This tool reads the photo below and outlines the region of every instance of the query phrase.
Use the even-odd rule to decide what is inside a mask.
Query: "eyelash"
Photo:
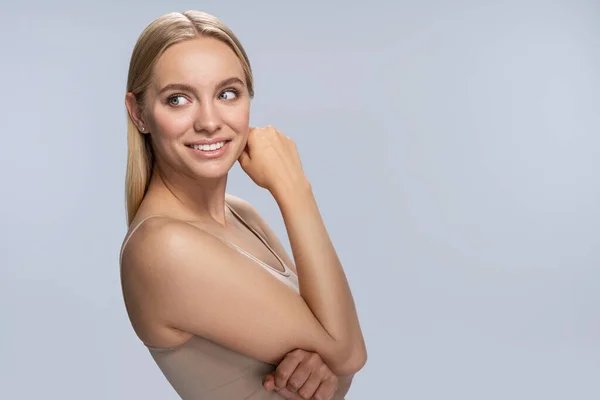
[[[233,92],[236,96],[236,98],[238,98],[240,94],[240,91],[237,89],[233,88],[229,88],[224,90],[219,94],[221,95],[226,92]]]
[[[233,88],[229,88],[224,90],[218,95],[220,96],[224,93],[229,92],[233,92],[236,96],[234,100],[240,97],[240,90]],[[179,97],[183,97],[187,99],[187,96],[181,93],[177,93],[170,96],[166,99],[166,103],[170,105],[172,105],[171,103],[172,99]],[[173,106],[176,107],[178,106]]]

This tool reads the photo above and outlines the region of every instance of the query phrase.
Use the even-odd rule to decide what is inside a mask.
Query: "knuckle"
[[[328,366],[324,364],[321,364],[318,369],[318,372],[321,374],[326,375],[330,372]]]
[[[290,362],[298,363],[299,361],[303,359],[303,358],[302,354],[298,353],[290,353],[284,358]]]
[[[318,353],[311,353],[309,360],[312,362],[319,363],[323,361]]]
[[[301,383],[298,380],[294,379],[290,379],[288,382],[288,386],[295,391],[299,389],[301,387]]]
[[[276,378],[283,380],[287,380],[290,376],[290,374],[288,371],[282,370],[278,370],[275,372]]]
[[[306,390],[301,389],[298,393],[299,396],[303,399],[309,399],[311,398],[311,394]]]
[[[327,397],[323,396],[322,390],[317,390],[312,397],[312,400],[326,400],[326,398]]]
[[[328,390],[320,388],[318,389],[313,398],[315,400],[329,400],[333,398],[336,389],[332,388],[328,388]]]
[[[296,349],[294,350],[290,353],[289,354],[297,356],[300,356],[305,354],[305,351],[301,349]]]

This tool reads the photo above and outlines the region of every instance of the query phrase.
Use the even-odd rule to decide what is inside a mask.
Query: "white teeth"
[[[191,147],[197,150],[208,151],[213,151],[219,149],[224,146],[225,142],[226,141],[220,141],[222,142],[215,143],[208,145],[209,144],[196,145],[192,145]]]

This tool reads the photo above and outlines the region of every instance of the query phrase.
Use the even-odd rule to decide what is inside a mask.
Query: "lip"
[[[220,157],[224,155],[228,149],[230,140],[226,140],[220,139],[222,140],[207,142],[196,142],[193,144],[211,144],[216,143],[221,141],[225,141],[225,143],[220,149],[206,151],[194,149],[191,144],[186,146],[189,150],[193,152],[194,156],[204,159],[212,159]]]
[[[201,145],[208,145],[215,144],[221,142],[227,142],[231,141],[231,139],[221,138],[216,138],[214,139],[204,139],[192,142],[185,143],[186,146]]]

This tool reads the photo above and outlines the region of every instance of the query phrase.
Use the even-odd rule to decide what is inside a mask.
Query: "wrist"
[[[303,202],[313,197],[312,187],[309,181],[305,177],[294,180],[286,180],[275,186],[269,190],[280,207],[284,205],[293,205],[299,202]]]

